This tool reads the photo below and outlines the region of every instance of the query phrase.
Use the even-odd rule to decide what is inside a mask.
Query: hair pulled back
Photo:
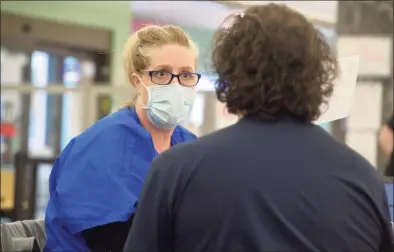
[[[131,85],[131,77],[133,73],[139,74],[150,65],[150,53],[151,49],[160,47],[171,44],[180,45],[191,49],[195,51],[197,60],[198,54],[198,49],[187,33],[178,26],[170,25],[161,26],[155,25],[147,25],[131,35],[125,45],[123,53],[123,68],[129,82]],[[127,102],[126,106],[134,106],[135,102],[135,98]]]

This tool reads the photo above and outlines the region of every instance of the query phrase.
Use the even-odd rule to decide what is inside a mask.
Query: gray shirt
[[[43,220],[28,220],[24,221],[19,221],[11,223],[1,223],[1,251],[8,252],[32,252],[41,251],[44,247],[46,238],[45,231],[45,225]]]

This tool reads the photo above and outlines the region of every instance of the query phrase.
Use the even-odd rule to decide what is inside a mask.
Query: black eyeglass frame
[[[201,78],[201,74],[192,72],[184,72],[177,74],[175,74],[168,72],[160,70],[156,71],[145,71],[150,77],[151,82],[157,85],[167,85],[171,84],[172,80],[175,78],[179,79],[178,80],[178,83],[183,86],[188,87],[195,87],[199,82]],[[197,80],[195,84],[191,86],[182,84],[180,79],[179,76],[186,73],[191,74],[193,74],[197,76]],[[168,82],[164,84],[162,83],[155,83],[153,80],[153,74],[158,73],[160,72],[165,72],[171,75],[171,77]]]

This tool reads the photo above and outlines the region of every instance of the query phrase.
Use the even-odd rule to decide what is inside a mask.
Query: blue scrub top
[[[124,108],[100,120],[80,135],[71,140],[54,164],[49,181],[50,198],[47,207],[45,221],[46,225],[47,241],[44,251],[77,251],[81,252],[89,250],[80,232],[96,226],[104,225],[113,222],[126,221],[135,211],[135,205],[138,199],[151,163],[158,154],[154,147],[150,134],[141,125],[135,110],[128,108]],[[174,131],[171,140],[171,145],[195,139],[195,135],[179,125]]]

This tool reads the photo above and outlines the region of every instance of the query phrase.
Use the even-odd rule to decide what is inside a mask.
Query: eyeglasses
[[[178,79],[178,83],[184,86],[189,87],[193,87],[197,85],[201,77],[201,74],[196,73],[184,72],[177,74],[173,74],[169,72],[163,71],[147,71],[148,75],[149,75],[152,82],[153,83],[159,85],[167,85],[171,83],[174,77]]]

